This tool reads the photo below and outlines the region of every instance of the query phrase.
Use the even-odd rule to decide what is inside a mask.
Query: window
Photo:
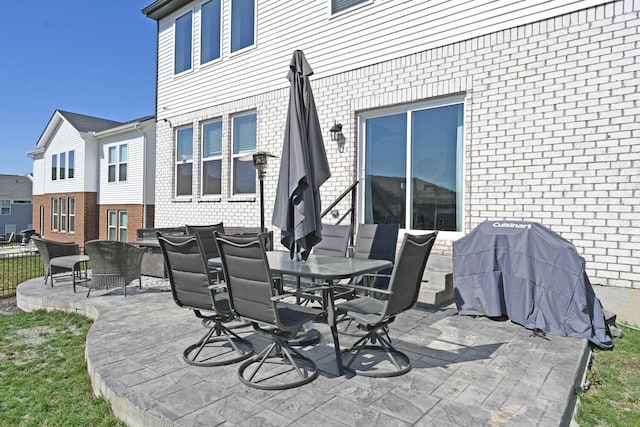
[[[127,180],[127,173],[128,151],[128,144],[123,144],[119,146],[119,150],[118,181],[122,182]]]
[[[255,22],[255,7],[254,0],[231,0],[231,52],[235,52],[250,46],[254,44]]]
[[[117,182],[115,181],[123,182],[127,180],[128,144],[122,144],[121,145],[108,147],[108,170],[107,174],[108,178],[108,182]]]
[[[51,178],[52,180],[56,180],[57,178],[57,166],[58,162],[57,158],[58,158],[57,154],[53,154],[52,157],[52,163]]]
[[[176,147],[176,196],[190,196],[192,193],[192,172],[193,150],[193,127],[185,127],[177,130]]]
[[[359,4],[364,3],[371,0],[331,0],[331,14],[335,14],[352,7]]]
[[[63,152],[59,154],[59,179],[61,179],[61,180],[65,179],[66,165],[66,154],[67,153]]]
[[[52,230],[55,230],[54,231],[58,229],[58,199],[56,198],[52,198]]]
[[[68,200],[68,206],[69,222],[68,231],[71,233],[75,232],[75,198],[71,196]]]
[[[174,61],[174,73],[177,74],[192,68],[192,12],[190,12],[176,19],[175,24],[175,38]]]
[[[117,226],[116,221],[117,223],[116,211],[114,210],[108,210],[107,213],[107,224],[108,228],[107,233],[107,239],[110,240],[117,240]]]
[[[66,223],[67,215],[67,199],[65,198],[60,198],[59,202],[60,216],[60,231],[64,232],[66,229],[67,221]]]
[[[118,211],[118,240],[122,242],[126,242],[127,240],[127,226],[128,216],[127,211]]]
[[[364,223],[398,223],[403,228],[423,230],[462,231],[462,185],[463,104],[456,100],[448,103],[443,102],[418,106],[401,111],[393,111],[388,114],[372,113],[366,115],[364,122],[364,161],[365,175],[364,198]]]
[[[76,151],[72,150],[68,152],[68,171],[67,175],[69,179],[74,178],[74,170],[75,164],[74,166],[75,160],[75,152]]]
[[[11,215],[11,200],[8,200],[4,199],[0,201],[0,215]]]
[[[221,180],[222,158],[222,120],[217,120],[203,124],[202,129],[202,195],[217,195],[221,194]]]
[[[235,116],[232,120],[233,144],[233,176],[232,180],[233,190],[233,194],[256,194],[256,172],[254,167],[252,161],[240,160],[247,154],[256,151],[256,113],[251,113]]]
[[[211,61],[220,58],[221,42],[221,0],[213,0],[203,4],[201,8],[201,54],[200,63],[203,64]]]

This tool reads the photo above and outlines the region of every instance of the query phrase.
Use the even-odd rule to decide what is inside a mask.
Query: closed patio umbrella
[[[290,250],[292,256],[297,251],[305,261],[313,247],[322,239],[321,226],[321,207],[319,187],[331,176],[313,95],[308,77],[314,74],[302,51],[296,50],[293,54],[287,78],[290,82],[290,94],[281,161],[272,224],[282,231],[281,243]]]

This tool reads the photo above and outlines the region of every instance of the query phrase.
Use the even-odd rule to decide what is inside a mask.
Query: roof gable
[[[57,110],[74,128],[80,132],[90,132],[94,131],[97,132],[121,125],[124,123],[91,116]]]

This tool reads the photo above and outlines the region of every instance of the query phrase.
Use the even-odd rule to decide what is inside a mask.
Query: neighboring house
[[[16,239],[18,234],[21,230],[32,229],[32,180],[31,176],[8,175],[0,175],[0,232],[7,240],[13,232]]]
[[[33,197],[34,203],[33,222],[35,230],[46,238],[66,242],[73,241],[83,246],[86,241],[94,239],[105,239],[131,241],[136,239],[136,229],[153,226],[154,209],[155,143],[155,116],[150,116],[124,123],[57,110],[51,118],[37,144],[37,148],[27,154],[33,159]]]
[[[450,253],[452,243],[486,219],[538,220],[574,243],[585,259],[593,283],[632,287],[640,283],[640,187],[639,50],[640,24],[637,0],[533,0],[525,2],[344,0],[282,1],[252,0],[156,0],[142,11],[158,23],[156,225],[163,226],[223,221],[232,225],[258,225],[260,212],[252,164],[239,160],[248,153],[261,149],[280,156],[288,101],[287,71],[293,50],[302,49],[315,73],[311,80],[333,177],[320,189],[324,207],[358,179],[357,222],[398,222],[404,231],[440,230],[435,252]],[[265,182],[266,218],[271,217],[279,166],[277,158],[270,163]],[[342,124],[343,148],[331,141],[328,132],[335,122]],[[348,200],[336,208],[342,213],[347,209]]]

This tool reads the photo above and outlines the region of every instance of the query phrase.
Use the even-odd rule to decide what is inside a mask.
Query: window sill
[[[220,196],[204,196],[199,199],[198,198],[198,203],[217,203],[222,201],[222,197]]]
[[[186,197],[175,197],[172,199],[172,203],[189,203],[193,201],[192,196],[188,196]]]
[[[256,195],[235,195],[231,197],[230,197],[228,201],[232,203],[235,202],[255,202],[257,199]]]

